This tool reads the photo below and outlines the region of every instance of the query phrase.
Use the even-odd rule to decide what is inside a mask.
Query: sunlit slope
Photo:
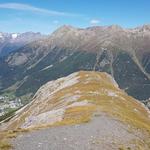
[[[41,87],[37,92],[34,97],[32,102],[27,105],[26,107],[19,111],[15,117],[8,122],[7,126],[5,123],[5,128],[9,129],[26,128],[33,128],[47,126],[67,125],[81,123],[90,121],[95,116],[103,114],[111,116],[111,117],[127,124],[132,127],[133,127],[150,131],[150,115],[147,109],[139,102],[133,98],[129,96],[123,91],[119,89],[117,84],[110,75],[106,73],[82,71],[80,72],[74,73],[66,77],[59,79],[55,81],[51,81]]]

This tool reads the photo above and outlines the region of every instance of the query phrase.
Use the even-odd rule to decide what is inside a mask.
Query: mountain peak
[[[55,31],[58,32],[59,30],[59,32],[63,31],[67,31],[71,30],[76,29],[76,28],[70,25],[64,25],[62,26]]]
[[[121,26],[117,25],[110,25],[112,26],[108,26],[107,28],[113,30],[123,30],[123,28]]]
[[[60,28],[66,29],[70,29],[75,28],[73,26],[69,25],[64,25],[61,27]]]
[[[68,42],[70,43],[69,45],[72,46],[70,45],[75,44],[71,42],[73,38],[75,41],[79,35],[80,37],[81,33],[78,28],[72,27],[74,26],[65,25],[63,26],[62,26],[55,31],[54,31],[50,37],[53,41],[53,43],[56,39],[56,43],[54,44],[61,46],[59,45],[63,46],[62,45],[66,46],[64,45],[68,46]],[[59,42],[57,42],[58,39],[62,39],[61,40],[61,41],[59,40]]]

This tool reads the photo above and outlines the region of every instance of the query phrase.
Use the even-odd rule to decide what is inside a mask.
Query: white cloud
[[[52,16],[61,16],[72,17],[81,16],[78,14],[74,14],[65,12],[57,11],[46,9],[36,7],[31,5],[19,3],[1,3],[0,6],[0,8],[7,9],[12,9],[16,10],[29,11],[40,13],[45,14]]]
[[[54,24],[59,24],[59,21],[58,20],[54,20],[53,23]]]
[[[90,19],[90,24],[95,25],[100,23],[100,20],[96,19],[92,19],[91,21]]]

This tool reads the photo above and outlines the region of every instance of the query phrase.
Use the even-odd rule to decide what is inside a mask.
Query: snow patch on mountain
[[[12,39],[16,39],[18,36],[18,34],[17,33],[13,33],[11,36],[12,36]]]

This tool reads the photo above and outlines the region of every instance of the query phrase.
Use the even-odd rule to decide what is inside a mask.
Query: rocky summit
[[[37,149],[47,150],[51,147],[53,149],[59,149],[63,148],[68,150],[72,148],[75,149],[95,149],[104,150],[102,149],[112,150],[132,149],[137,150],[141,149],[145,150],[149,150],[150,146],[150,112],[144,105],[132,97],[127,95],[123,90],[119,89],[118,85],[115,81],[109,74],[91,71],[80,71],[54,81],[51,81],[42,86],[35,94],[32,101],[27,105],[15,113],[14,117],[6,123],[3,122],[1,126],[1,135],[9,137],[14,137],[16,132],[19,136],[17,138],[11,141],[16,150]],[[33,131],[25,134],[22,134],[23,131]],[[44,130],[37,131],[37,129],[42,129]]]

